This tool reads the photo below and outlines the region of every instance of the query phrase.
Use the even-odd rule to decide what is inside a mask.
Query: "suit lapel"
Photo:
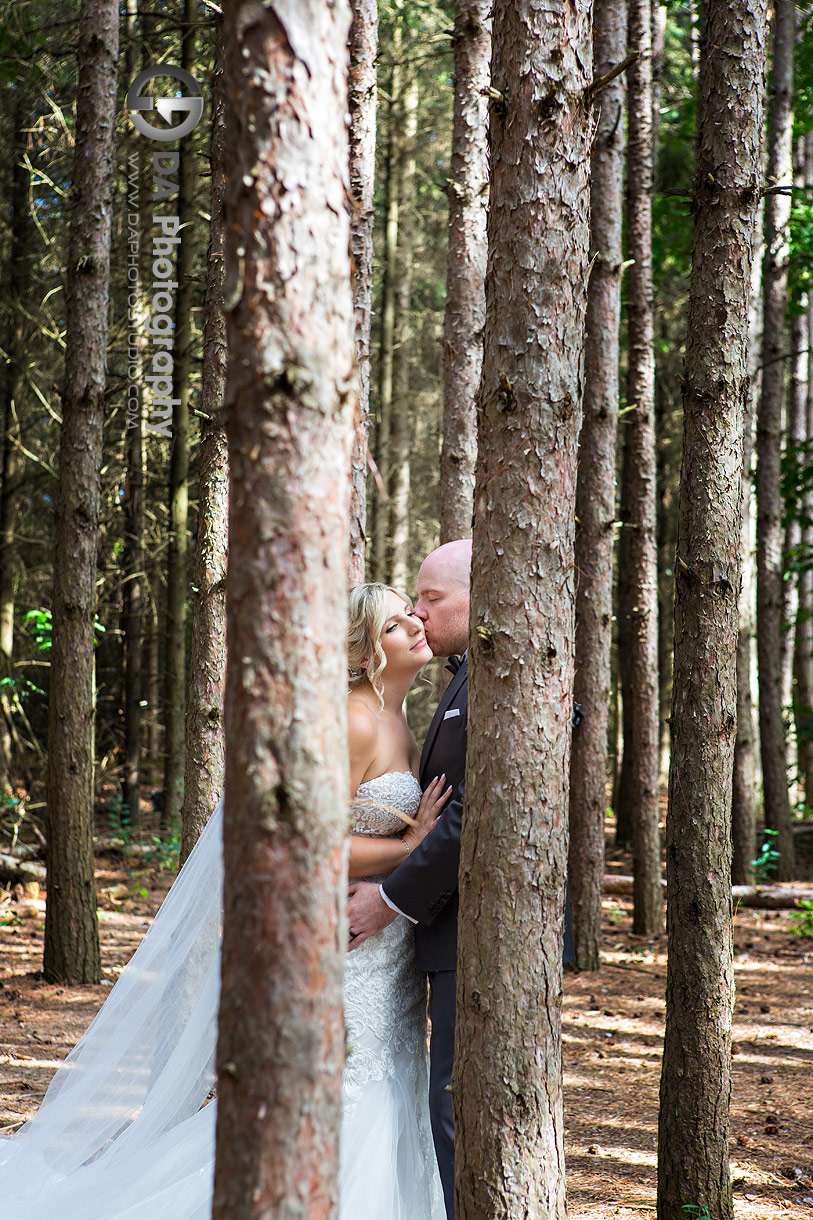
[[[423,774],[424,766],[433,747],[445,714],[460,690],[467,677],[467,663],[464,661],[450,682],[440,701],[430,726],[422,751],[420,763],[420,773]]]

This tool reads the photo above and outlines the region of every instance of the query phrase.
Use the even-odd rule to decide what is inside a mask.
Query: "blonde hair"
[[[353,586],[349,593],[348,636],[348,677],[351,690],[369,681],[377,697],[380,708],[384,708],[382,673],[386,665],[386,658],[380,641],[386,621],[386,592],[394,592],[410,608],[412,603],[400,592],[385,584],[376,582],[368,582]]]

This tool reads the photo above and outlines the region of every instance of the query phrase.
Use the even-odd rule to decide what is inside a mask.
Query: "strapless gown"
[[[0,1141],[0,1215],[10,1220],[210,1220],[213,1176],[216,1102],[209,1099],[214,1080],[222,900],[221,803],[169,893],[143,941],[78,1045],[55,1075],[37,1114],[16,1136]],[[340,1220],[445,1220],[428,1114],[425,981],[415,968],[411,925],[400,916],[385,931],[348,955],[345,978],[345,1019],[349,1052],[343,1078],[340,1191]],[[355,828],[363,834],[392,835],[404,826],[395,809],[412,815],[420,800],[420,786],[410,773],[389,773],[361,785],[354,807]]]

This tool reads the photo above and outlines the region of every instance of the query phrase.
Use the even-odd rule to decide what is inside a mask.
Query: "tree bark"
[[[17,446],[20,440],[20,405],[18,393],[26,347],[23,296],[26,287],[30,222],[27,203],[28,174],[23,161],[21,147],[28,116],[25,91],[15,87],[13,95],[5,94],[10,118],[13,164],[10,177],[10,241],[6,259],[3,322],[2,421],[2,455],[0,469],[0,680],[13,678],[14,625],[16,590],[19,566],[15,537],[18,497],[22,487],[23,467]],[[9,689],[5,684],[0,690],[0,787],[6,796],[14,791],[13,710]]]
[[[374,195],[377,90],[376,65],[378,46],[378,0],[352,0],[348,89],[350,120],[350,218],[354,308],[356,324],[356,355],[360,390],[351,463],[350,552],[350,579],[352,583],[364,581],[367,529],[366,492],[367,455],[370,408],[370,343],[372,308]]]
[[[759,680],[759,722],[766,826],[777,831],[776,847],[780,854],[776,879],[787,880],[794,876],[794,854],[790,818],[786,750],[782,705],[781,628],[783,597],[783,547],[780,455],[786,368],[786,332],[788,240],[790,197],[782,194],[768,195],[765,206],[764,299],[763,313],[762,384],[757,416],[756,467],[757,519],[757,649]],[[767,184],[792,185],[792,110],[795,27],[795,4],[790,0],[776,0],[774,11],[774,46],[769,101]]]
[[[562,1220],[566,1213],[561,1080],[562,937],[567,853],[567,797],[573,679],[574,524],[577,444],[582,404],[582,356],[588,255],[591,47],[590,6],[578,0],[544,12],[528,1],[498,0],[494,7],[492,75],[496,97],[490,115],[492,163],[484,363],[478,406],[479,453],[476,473],[470,647],[471,667],[465,811],[461,852],[456,1052],[453,1086],[456,1136],[456,1214],[459,1220],[543,1217]]]
[[[96,603],[96,560],[100,512],[100,480],[108,325],[112,186],[114,179],[113,139],[116,102],[119,14],[115,0],[83,0],[79,20],[77,113],[66,288],[66,339],[59,482],[57,497],[47,781],[48,893],[45,924],[43,971],[49,982],[99,983],[100,961],[92,844],[94,776],[94,626]]]
[[[348,783],[345,715],[348,476],[357,391],[349,253],[346,50],[350,8],[339,0],[301,0],[261,5],[239,0],[224,10],[227,144],[233,159],[226,190],[226,301],[229,350],[226,420],[230,459],[230,513],[224,919],[214,1220],[309,1217],[322,1220],[336,1216],[343,1046],[342,996]]]
[[[487,249],[486,212],[488,181],[488,103],[486,95],[490,77],[491,21],[489,0],[456,0],[453,41],[454,59],[454,109],[450,174],[447,183],[449,211],[443,374],[443,435],[440,472],[440,543],[471,536],[474,477],[477,445],[475,401],[481,372],[485,295],[484,283]]]
[[[192,137],[179,141],[179,183],[177,210],[181,225],[175,272],[176,280],[172,433],[169,480],[169,532],[167,554],[167,599],[165,685],[165,761],[160,833],[166,839],[182,819],[185,760],[185,728],[187,685],[186,656],[186,612],[188,593],[188,548],[190,416],[189,412],[192,341],[191,313],[194,294],[192,231],[194,223],[195,157]],[[198,10],[197,0],[184,0],[184,18],[181,45],[181,67],[190,73],[195,68],[195,26]]]
[[[375,581],[390,581],[388,540],[389,522],[389,491],[391,460],[390,444],[393,385],[393,368],[395,337],[397,263],[398,253],[402,120],[401,26],[396,18],[392,36],[392,65],[387,83],[388,98],[384,163],[384,240],[378,341],[377,408],[375,436],[375,460],[381,479],[378,496],[373,502],[373,571]]]
[[[760,208],[756,223],[750,292],[748,360],[749,382],[743,417],[743,467],[740,521],[740,540],[742,579],[738,610],[739,620],[736,660],[737,676],[737,727],[732,785],[732,883],[747,886],[753,879],[752,861],[756,851],[756,830],[758,803],[757,761],[757,740],[752,693],[752,661],[756,623],[755,614],[754,523],[752,505],[754,494],[753,466],[754,428],[759,381],[759,355],[761,348],[761,289],[762,241]]]
[[[628,695],[631,706],[625,729],[624,753],[629,755],[629,797],[635,884],[633,928],[637,934],[653,934],[663,929],[663,910],[658,889],[660,850],[658,794],[659,753],[658,625],[654,401],[654,358],[651,197],[654,157],[652,138],[652,17],[650,0],[629,0],[629,46],[641,56],[629,69],[627,179],[627,254],[630,261],[627,284],[628,345],[628,409],[622,478],[623,545],[620,562],[626,569],[627,579],[619,584],[619,616],[628,631]]]
[[[761,182],[760,149],[765,46],[764,9],[759,0],[708,0],[701,52],[694,200],[694,234],[684,386],[684,424],[676,582],[674,682],[669,805],[667,824],[668,951],[665,1037],[660,1096],[657,1213],[660,1220],[685,1220],[686,1206],[703,1207],[718,1220],[731,1220],[733,1211],[729,1164],[730,1038],[734,994],[730,840],[731,786],[736,728],[736,652],[741,561],[739,520],[742,470],[742,420],[748,392],[747,351],[752,249]]]
[[[123,511],[122,593],[122,614],[124,641],[124,770],[122,794],[130,826],[138,826],[140,822],[141,753],[142,708],[144,680],[144,468],[145,464],[143,406],[145,286],[148,275],[147,266],[146,215],[149,205],[145,195],[147,176],[147,141],[133,128],[132,151],[137,171],[136,184],[128,188],[127,207],[128,230],[133,227],[139,235],[138,259],[133,263],[138,280],[128,282],[128,366],[136,365],[135,379],[128,372],[128,382],[135,383],[137,399],[131,400],[128,387],[125,451],[126,472]],[[127,0],[126,48],[125,69],[128,84],[133,80],[138,69],[139,29],[137,0]],[[141,57],[142,67],[148,61]]]
[[[803,503],[804,524],[801,532],[802,566],[799,576],[799,614],[797,622],[794,670],[796,692],[799,782],[807,805],[813,807],[813,484],[809,480]],[[808,342],[807,390],[805,432],[806,453],[808,462],[813,458],[813,353]],[[807,133],[805,140],[805,181],[808,188],[813,187],[813,133]],[[813,292],[809,292],[807,304],[808,337],[813,336]]]
[[[615,455],[619,386],[618,363],[621,301],[625,82],[621,74],[597,96],[598,123],[592,160],[591,183],[591,259],[595,259],[589,281],[586,314],[584,415],[580,437],[577,492],[575,660],[575,700],[586,712],[573,741],[570,778],[570,814],[569,883],[577,966],[584,970],[598,970],[599,954],[608,750],[608,720],[611,692],[612,586],[615,503]],[[593,53],[595,78],[601,78],[625,58],[627,34],[626,0],[597,0],[594,10]]]
[[[410,315],[415,218],[415,147],[418,117],[418,78],[414,76],[404,85],[402,141],[400,149],[401,165],[399,176],[398,238],[394,292],[395,309],[392,364],[392,396],[389,449],[390,471],[389,494],[389,570],[391,583],[401,591],[409,587],[408,552],[409,545],[410,447],[413,425],[409,381],[411,336],[412,332]]]
[[[223,252],[224,241],[225,147],[222,54],[222,30],[219,18],[215,68],[212,83],[211,200],[210,235],[204,303],[203,364],[199,465],[198,523],[193,610],[191,676],[186,716],[186,756],[180,863],[184,863],[223,793],[225,750],[223,722],[226,658],[226,588],[228,517],[228,453],[222,413],[227,366],[226,329],[223,302],[224,273]]]

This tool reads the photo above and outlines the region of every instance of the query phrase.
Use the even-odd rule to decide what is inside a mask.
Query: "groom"
[[[434,777],[445,773],[453,792],[434,829],[381,885],[361,882],[351,886],[348,907],[349,925],[355,934],[349,945],[351,950],[388,925],[400,912],[415,924],[416,965],[428,974],[430,993],[430,1113],[448,1220],[454,1218],[454,1143],[453,1102],[449,1087],[453,1068],[458,901],[458,875],[466,745],[467,693],[467,656],[470,594],[471,540],[461,540],[442,545],[426,558],[419,572],[414,613],[423,621],[427,642],[436,656],[448,656],[453,675],[433,717],[420,759],[420,784],[425,789]],[[572,935],[566,926],[564,961],[573,960]]]

